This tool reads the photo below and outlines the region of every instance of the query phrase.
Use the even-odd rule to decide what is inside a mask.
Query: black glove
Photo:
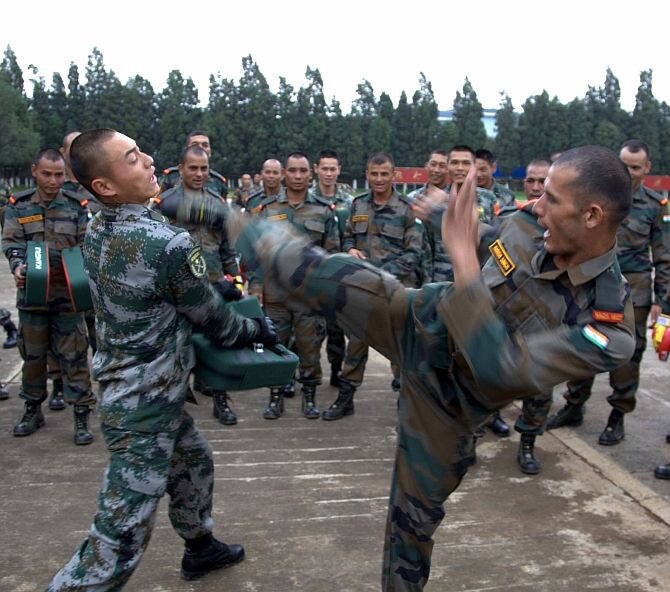
[[[213,284],[217,290],[226,301],[233,301],[240,300],[243,296],[242,292],[235,287],[234,283],[230,281],[226,280],[221,280]]]
[[[254,317],[253,320],[258,324],[260,331],[259,335],[256,336],[253,341],[255,343],[262,343],[268,346],[275,345],[280,341],[273,323],[271,319],[267,317]]]

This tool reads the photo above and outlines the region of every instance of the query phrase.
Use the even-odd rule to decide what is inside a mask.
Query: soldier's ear
[[[116,195],[116,191],[107,179],[103,177],[94,178],[91,182],[91,187],[96,194],[103,198],[115,196]]]
[[[591,229],[595,228],[603,223],[605,219],[605,213],[601,205],[595,202],[591,202],[586,209],[584,213],[584,217],[585,223],[587,229]]]

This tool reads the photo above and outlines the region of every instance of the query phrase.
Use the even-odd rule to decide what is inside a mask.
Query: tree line
[[[509,96],[503,92],[496,115],[497,137],[488,138],[482,121],[483,107],[467,77],[453,101],[453,120],[438,122],[438,107],[430,81],[421,73],[411,99],[404,90],[395,106],[387,92],[377,94],[367,79],[357,86],[357,97],[347,112],[336,98],[326,100],[320,70],[306,67],[305,83],[297,89],[281,76],[275,93],[251,56],[242,59],[243,73],[239,81],[212,74],[209,80],[209,100],[203,107],[193,80],[177,70],[170,71],[164,88],[158,93],[148,80],[137,74],[123,84],[112,70],[106,67],[102,53],[96,47],[90,52],[83,79],[75,62],[70,63],[66,80],[55,72],[49,86],[36,67],[29,66],[30,98],[25,91],[25,76],[10,46],[6,47],[0,69],[0,177],[24,172],[39,148],[59,146],[65,132],[96,127],[113,127],[136,139],[143,150],[153,155],[160,168],[177,163],[187,133],[196,129],[206,129],[214,147],[212,167],[232,177],[258,170],[265,158],[279,157],[298,149],[312,156],[325,147],[335,149],[341,156],[344,180],[363,177],[366,156],[379,150],[392,153],[398,166],[421,166],[431,150],[461,143],[491,149],[497,156],[499,169],[508,174],[532,159],[574,146],[597,144],[617,150],[624,140],[633,136],[649,143],[656,173],[670,173],[670,106],[652,95],[652,70],[642,71],[632,114],[622,108],[619,81],[610,68],[601,87],[590,86],[584,96],[564,104],[544,91],[526,99],[517,113]]]

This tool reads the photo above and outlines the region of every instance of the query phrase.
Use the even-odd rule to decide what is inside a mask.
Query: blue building
[[[482,120],[488,137],[495,138],[497,133],[495,118],[497,109],[483,109],[483,113]],[[438,111],[438,121],[442,122],[453,121],[453,109],[451,110],[442,110]]]

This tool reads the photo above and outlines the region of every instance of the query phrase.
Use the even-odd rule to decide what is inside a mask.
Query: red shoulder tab
[[[167,168],[163,170],[163,175],[167,175],[171,172],[170,168]]]
[[[9,203],[13,205],[15,204],[17,200],[16,199],[13,194],[8,199]]]
[[[663,198],[660,203],[661,203],[662,206],[664,206],[668,204],[668,198]]]
[[[84,199],[80,200],[81,207],[86,207],[88,205],[89,201],[88,199]]]

